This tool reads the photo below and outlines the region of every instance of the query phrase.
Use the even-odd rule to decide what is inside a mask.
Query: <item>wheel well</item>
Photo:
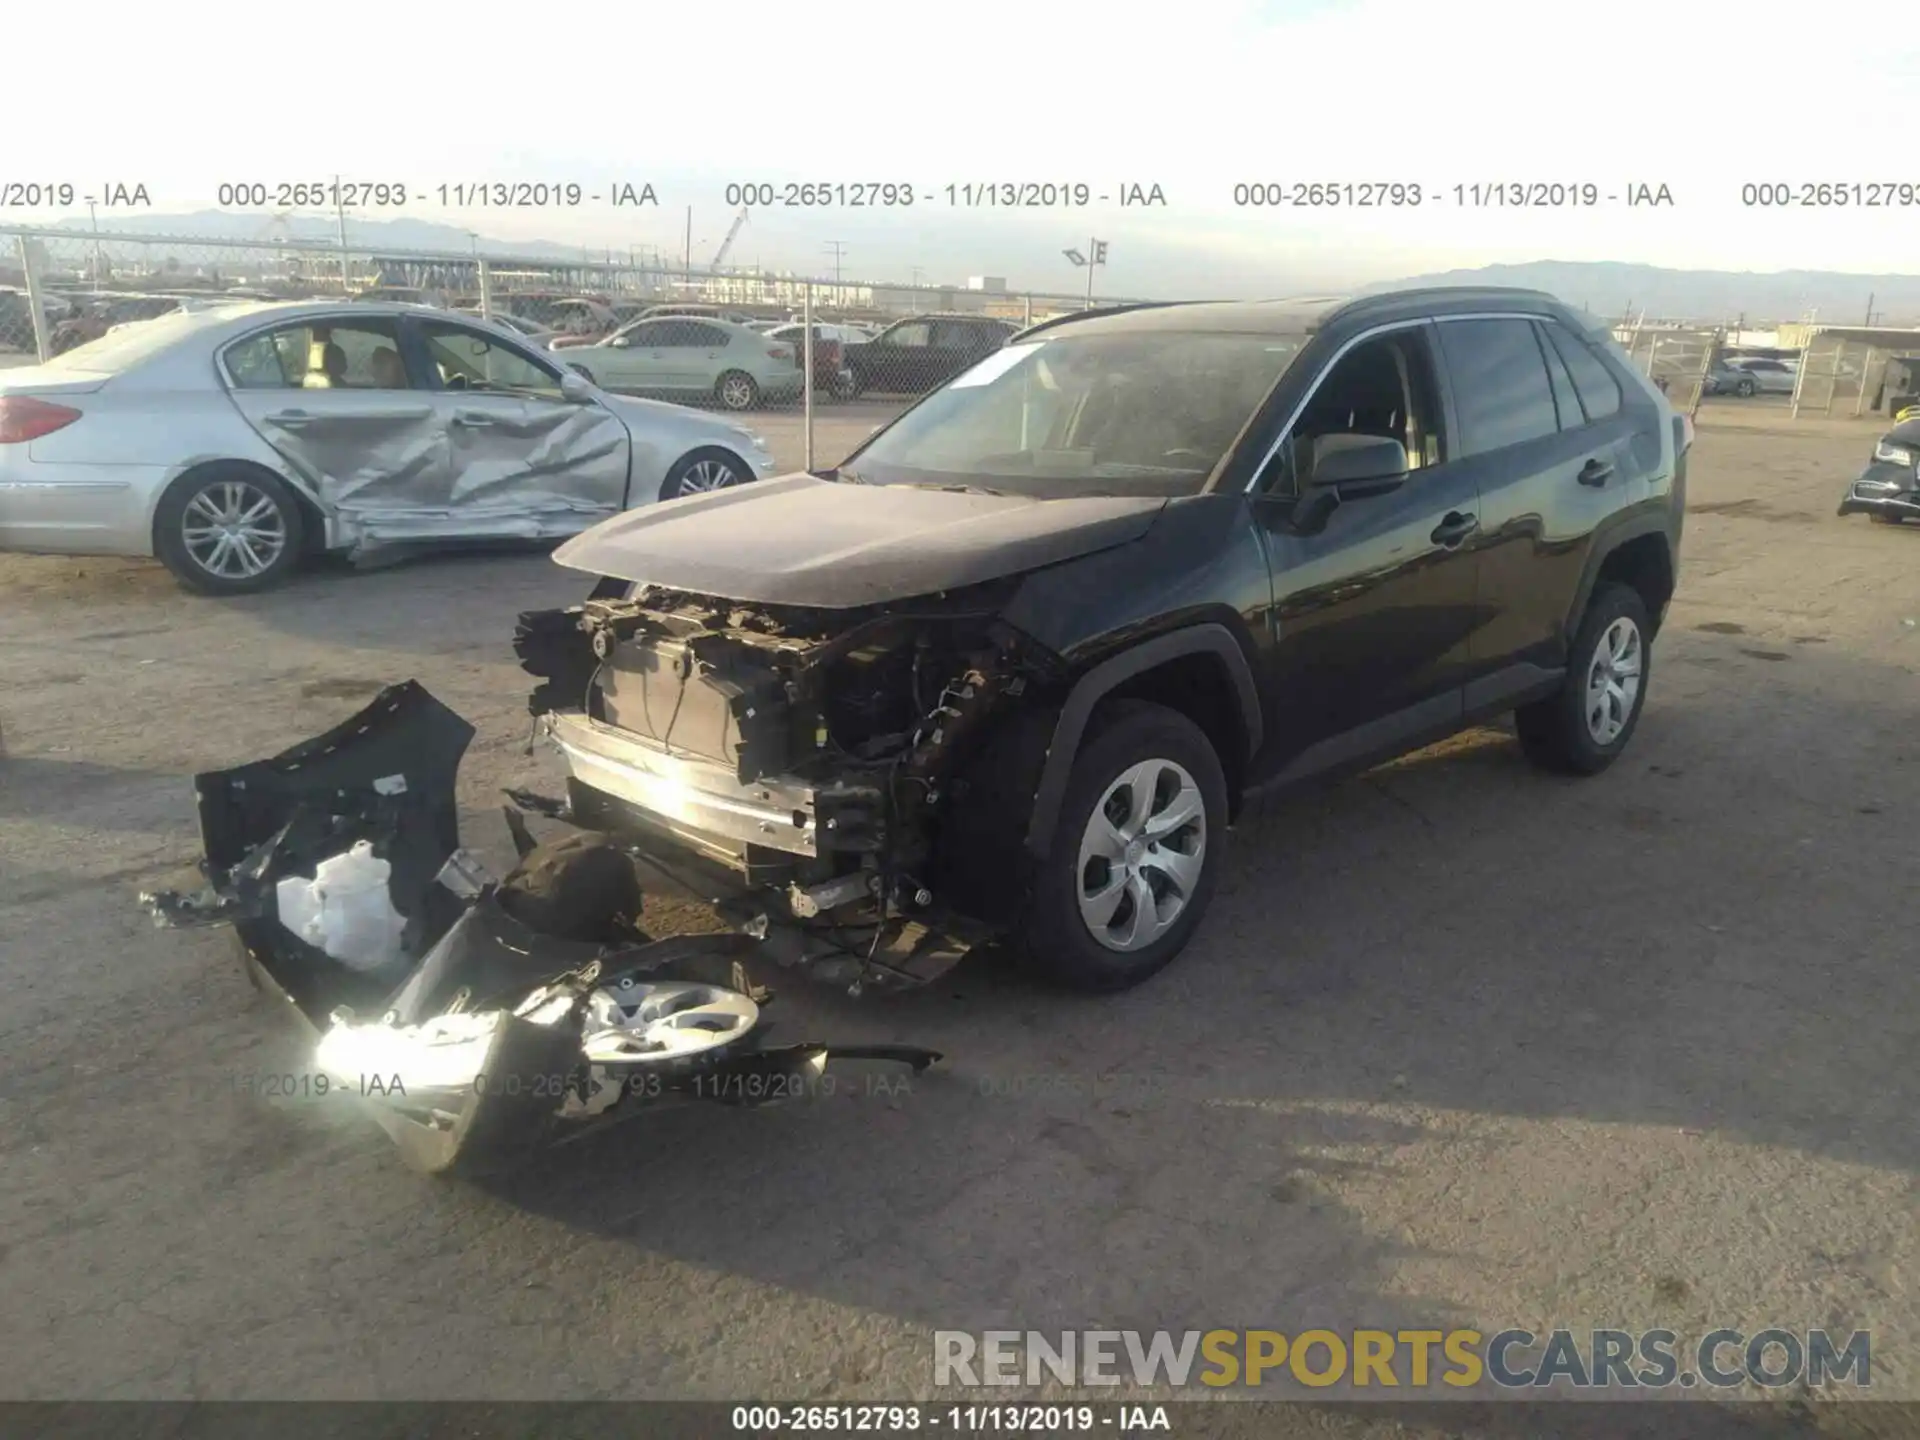
[[[1607,582],[1625,583],[1638,593],[1645,607],[1653,628],[1657,629],[1674,589],[1674,577],[1670,554],[1665,537],[1659,534],[1647,534],[1625,541],[1606,556],[1596,577],[1595,588]]]
[[[1214,747],[1226,779],[1231,812],[1237,817],[1245,779],[1247,736],[1237,691],[1224,663],[1213,653],[1196,653],[1177,657],[1127,679],[1100,699],[1089,726],[1099,726],[1118,700],[1142,700],[1180,712],[1200,727]]]
[[[190,467],[174,478],[167,487],[167,492],[187,481],[216,471],[241,472],[268,477],[291,493],[301,510],[305,526],[305,548],[309,554],[317,553],[325,547],[325,519],[315,502],[302,490],[268,467],[247,460],[221,459],[204,461]],[[159,506],[157,502],[150,526],[150,540],[157,549],[159,517]]]

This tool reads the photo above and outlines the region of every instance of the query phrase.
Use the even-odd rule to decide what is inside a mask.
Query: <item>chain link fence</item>
[[[1648,327],[1628,324],[1616,328],[1613,335],[1631,362],[1665,392],[1674,408],[1696,415],[1705,392],[1707,376],[1724,343],[1724,330],[1717,328]]]
[[[1874,414],[1890,415],[1913,400],[1920,378],[1920,336],[1912,337],[1912,342],[1863,340],[1843,333],[1815,333],[1802,355],[1793,401],[1794,413],[1859,417]]]

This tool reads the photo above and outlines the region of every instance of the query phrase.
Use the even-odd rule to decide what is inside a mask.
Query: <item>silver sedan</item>
[[[628,508],[770,476],[777,468],[762,438],[736,423],[669,404],[608,394],[501,326],[421,305],[237,303],[138,322],[35,367],[0,370],[0,549],[50,553],[158,556],[191,589],[217,594],[262,590],[284,579],[305,555],[488,540],[563,538]]]

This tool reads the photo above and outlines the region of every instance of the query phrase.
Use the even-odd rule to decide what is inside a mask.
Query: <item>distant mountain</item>
[[[206,240],[270,241],[281,239],[338,243],[341,223],[332,216],[292,213],[281,228],[263,213],[207,210],[182,214],[143,213],[100,218],[99,229],[102,234],[138,234]],[[349,216],[345,222],[349,245],[372,250],[421,250],[467,253],[475,248],[492,255],[573,260],[604,255],[606,251],[542,240],[507,241],[488,237],[458,226],[410,218],[370,219]],[[68,219],[50,228],[91,234],[90,221]]]
[[[1537,261],[1457,270],[1370,285],[1362,291],[1369,294],[1418,286],[1499,285],[1541,289],[1605,318],[1644,311],[1649,318],[1733,322],[1743,316],[1750,327],[1813,317],[1828,323],[1865,324],[1871,302],[1875,324],[1920,324],[1920,275],[1873,275],[1801,270],[1766,273],[1671,269],[1636,263]]]

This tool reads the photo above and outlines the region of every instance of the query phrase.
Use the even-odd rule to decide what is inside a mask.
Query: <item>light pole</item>
[[[842,277],[842,262],[846,248],[844,242],[836,241],[829,241],[825,248],[834,256],[834,277],[836,288],[840,285]]]
[[[1062,252],[1075,266],[1084,268],[1087,273],[1086,308],[1093,308],[1095,269],[1107,263],[1108,242],[1092,237],[1086,254],[1073,247]]]

